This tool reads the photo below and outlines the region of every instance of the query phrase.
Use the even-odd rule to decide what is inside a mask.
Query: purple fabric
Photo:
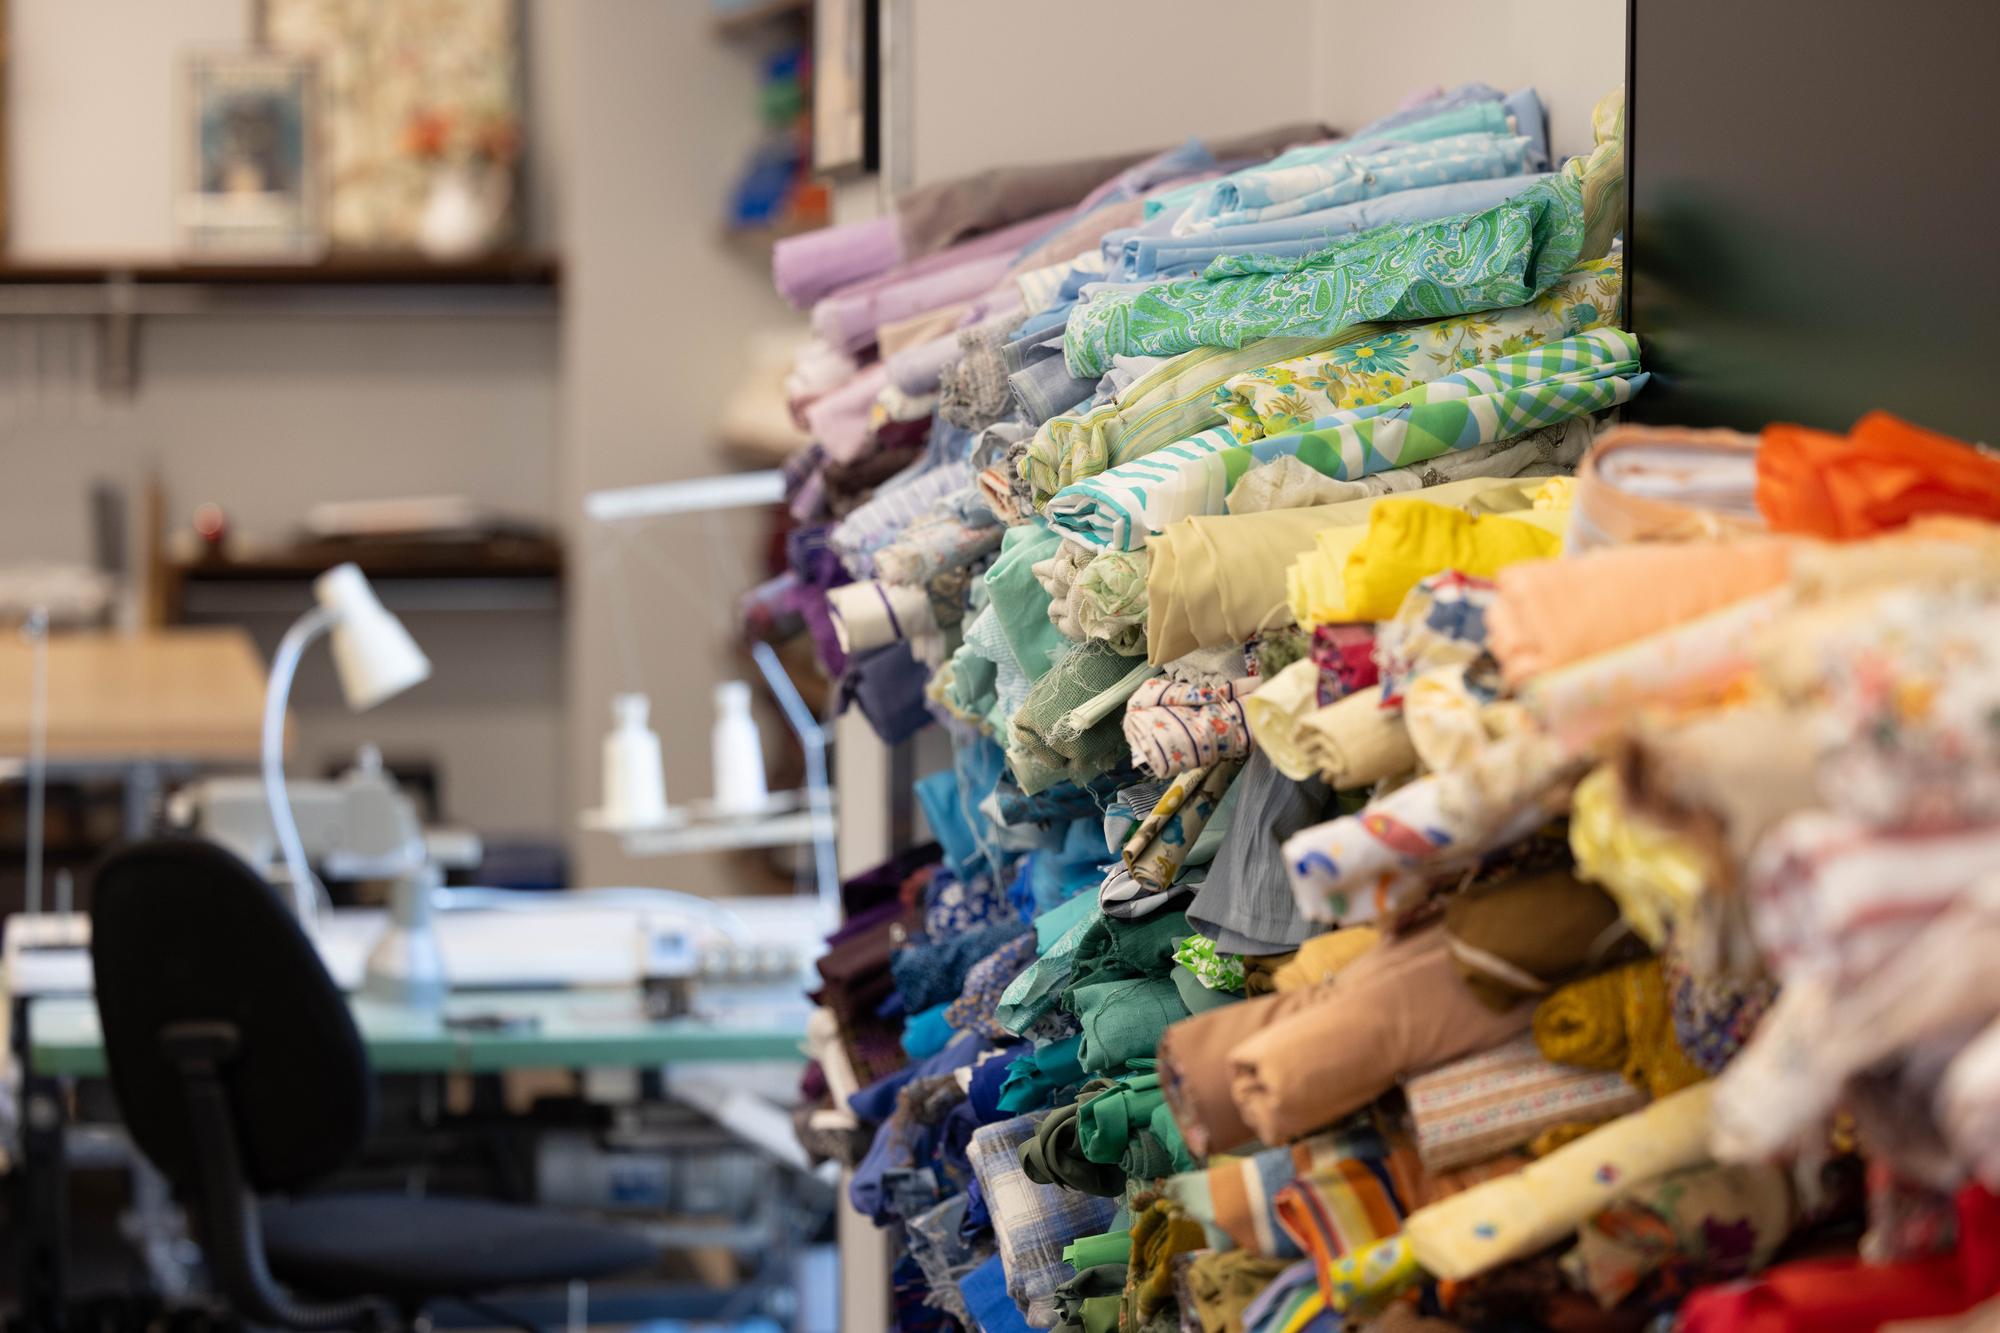
[[[803,622],[814,643],[819,658],[829,677],[838,679],[847,667],[847,655],[841,646],[825,592],[852,581],[838,555],[828,543],[829,525],[797,528],[787,536],[787,560],[796,582],[789,591],[786,604]]]
[[[911,654],[908,642],[900,642],[851,659],[839,685],[843,707],[851,703],[858,707],[884,744],[896,745],[916,734],[931,720],[923,692],[929,673]]]
[[[1038,217],[955,245],[928,257],[842,289],[818,302],[812,310],[813,329],[828,343],[852,352],[873,342],[877,326],[981,295],[1003,277],[1015,254],[1063,218],[1067,211]],[[972,273],[984,273],[983,282],[971,279]]]
[[[773,279],[778,290],[795,309],[803,309],[832,292],[884,272],[902,260],[902,236],[894,213],[875,218],[833,226],[776,241],[772,256]]]
[[[804,410],[806,428],[832,461],[849,462],[860,456],[869,442],[869,411],[888,381],[886,371],[880,364],[869,366],[844,385],[816,400]]]

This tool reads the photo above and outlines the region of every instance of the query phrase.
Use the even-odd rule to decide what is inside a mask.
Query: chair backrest
[[[306,935],[269,885],[232,854],[212,844],[184,838],[141,842],[115,851],[96,871],[92,917],[92,950],[97,1004],[112,1087],[127,1128],[141,1149],[185,1195],[195,1187],[197,1161],[182,1077],[164,1055],[161,1037],[176,1024],[226,1024],[236,1031],[235,1051],[222,1068],[247,1185],[259,1193],[295,1191],[333,1172],[358,1152],[372,1121],[373,1083],[366,1052],[344,998]]]

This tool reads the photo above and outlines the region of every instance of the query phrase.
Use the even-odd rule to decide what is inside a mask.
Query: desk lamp
[[[305,649],[321,634],[329,634],[335,664],[348,708],[360,713],[429,678],[432,666],[402,623],[381,604],[361,569],[350,561],[324,572],[313,584],[316,606],[288,628],[272,660],[262,728],[262,774],[276,836],[283,855],[299,921],[309,927],[317,916],[318,888],[307,862],[286,789],[283,762],[286,707],[295,672]],[[421,848],[412,848],[412,863],[422,860]]]

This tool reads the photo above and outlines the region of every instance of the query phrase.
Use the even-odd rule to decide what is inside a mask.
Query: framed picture
[[[255,0],[253,16],[259,50],[314,60],[327,176],[326,227],[331,245],[341,251],[404,251],[426,247],[427,210],[455,211],[475,217],[485,245],[504,243],[518,230],[519,173],[524,135],[521,0]]]
[[[879,163],[880,26],[878,0],[816,0],[814,7],[813,102],[813,169],[820,174],[850,174],[877,170]]]
[[[192,57],[187,64],[185,117],[186,165],[179,220],[185,250],[206,257],[296,259],[316,257],[325,242],[319,214],[320,168],[314,123],[315,73],[310,60],[260,55],[221,55]]]

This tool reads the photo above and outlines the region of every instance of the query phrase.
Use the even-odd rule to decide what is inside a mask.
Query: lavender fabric
[[[813,306],[812,329],[828,343],[851,352],[871,344],[878,326],[982,295],[1005,275],[1014,254],[1048,230],[1063,215],[1055,214],[1028,220],[960,244],[834,293]]]
[[[899,263],[903,255],[900,228],[893,214],[830,227],[781,239],[774,245],[772,257],[773,279],[778,290],[795,309],[803,309],[837,289],[884,272]]]
[[[913,656],[906,641],[850,659],[839,686],[843,708],[850,704],[858,708],[884,744],[897,745],[913,736],[930,721],[923,692],[929,673]]]

